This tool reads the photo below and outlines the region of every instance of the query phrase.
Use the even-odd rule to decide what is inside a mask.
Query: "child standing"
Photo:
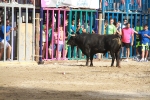
[[[56,58],[60,59],[61,58],[61,53],[63,51],[64,43],[63,39],[65,38],[63,37],[64,31],[63,31],[63,27],[61,25],[59,26],[59,31],[58,31],[58,28],[57,31],[55,32],[55,34],[54,34],[54,39],[55,39],[55,47],[56,47]],[[59,47],[59,48],[58,47]],[[57,48],[58,48],[58,49]]]

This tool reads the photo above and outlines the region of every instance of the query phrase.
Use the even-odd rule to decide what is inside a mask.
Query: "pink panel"
[[[55,43],[54,40],[55,42],[54,37],[55,39],[54,34],[55,33],[54,30],[55,29],[54,25],[55,23],[54,22],[55,18],[54,20],[55,16],[54,18],[54,12],[55,10],[58,11],[58,26],[56,26],[57,29],[58,27],[57,44],[58,42],[57,47],[57,54],[60,52],[58,52],[59,50],[59,45],[60,47],[59,43],[60,31],[59,33],[60,29],[59,31],[60,23],[60,11],[63,11],[64,13],[64,17],[63,15],[64,19],[63,19],[65,22],[66,18],[66,11],[69,11],[65,9],[55,8],[43,8],[43,10],[46,10],[46,17],[47,15],[46,20],[46,59],[43,59],[47,61],[48,60],[66,60],[65,51],[65,35],[66,37],[65,28],[65,23],[64,21],[63,30],[63,46],[64,44],[63,48],[63,52],[62,50],[63,56],[63,57],[58,58],[58,56],[55,57],[57,58],[54,58],[54,55],[56,51],[55,52],[56,48],[54,51],[54,47]],[[50,12],[48,11],[52,11],[52,35],[51,46],[52,52],[51,50],[51,55],[50,59],[48,58],[49,52],[48,39],[49,25],[49,14]]]

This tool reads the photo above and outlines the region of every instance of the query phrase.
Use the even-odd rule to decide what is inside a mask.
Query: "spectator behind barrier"
[[[106,33],[107,35],[111,34],[115,34],[116,32],[116,28],[114,24],[114,19],[111,18],[110,20],[110,24],[108,25],[106,29]],[[110,54],[109,53],[109,58],[111,58]]]
[[[114,5],[113,3],[114,9],[114,11],[120,11],[119,8],[120,0],[114,0]]]
[[[1,3],[7,3],[7,0],[1,0]]]
[[[123,23],[121,24],[120,22],[120,26],[122,29],[126,27],[127,19],[124,19]],[[124,57],[124,47],[122,47],[121,50],[121,58]]]
[[[119,34],[121,37],[122,34],[120,24],[120,22],[117,22],[116,25],[116,34]]]
[[[149,43],[150,35],[150,31],[148,29],[148,25],[144,25],[143,29],[145,30],[143,30],[138,32],[134,32],[137,34],[141,34],[141,36],[142,42],[141,40],[142,44],[142,58],[138,61],[141,62],[145,62],[143,61],[148,62],[147,57],[148,59],[149,47]]]
[[[70,31],[71,29],[71,34],[74,34],[76,31],[74,23],[75,24],[74,19],[73,18],[71,27]],[[74,53],[73,55],[74,47],[75,46],[71,46],[71,57],[73,57]]]
[[[68,20],[66,18],[65,23],[65,35],[66,33],[65,38],[65,55],[63,56],[67,57],[68,47],[67,43],[68,41],[68,34],[69,36],[68,31]]]
[[[110,21],[110,23],[106,29],[106,33],[109,34],[115,34],[116,32],[116,28],[113,23],[114,23],[114,19],[111,18]]]
[[[109,21],[105,20],[104,25],[104,35],[106,35],[106,30],[108,26],[108,22]]]
[[[49,53],[49,57],[52,58],[52,22],[50,20],[49,24],[48,33],[48,45],[49,51],[48,49]]]
[[[83,32],[86,33],[84,32],[90,33],[90,30],[89,21],[87,21],[87,25],[85,22],[84,27],[84,28]],[[91,31],[93,33],[95,33],[93,29]]]
[[[124,48],[125,46],[127,50],[126,57],[125,61],[127,62],[130,54],[130,46],[134,45],[133,44],[134,38],[134,33],[133,29],[130,28],[130,23],[126,23],[126,27],[122,29],[122,45]],[[130,44],[130,41],[132,35],[132,40]]]
[[[61,58],[61,55],[62,53],[61,52],[62,52],[64,46],[63,40],[65,38],[63,34],[64,34],[63,28],[62,25],[59,26],[59,32],[57,28],[56,32],[54,33],[55,47],[56,47],[56,50],[55,51],[56,51],[56,57],[59,59],[59,58]],[[58,48],[58,51],[57,48]],[[58,46],[59,45],[59,46]],[[59,47],[59,48],[58,47]]]
[[[131,0],[131,5],[132,9],[130,10],[134,9],[132,10],[138,11],[136,10],[141,11],[141,0]],[[134,5],[135,7],[137,4],[137,7],[133,9]]]
[[[123,23],[124,24],[120,27],[125,28],[126,26],[127,21],[128,23],[127,19],[124,19]]]
[[[9,37],[7,36],[11,34],[10,33],[14,30],[17,30],[17,27],[13,28],[8,24],[10,24],[9,19],[6,19],[6,38],[5,45],[4,42],[4,31],[5,33],[4,28],[5,26],[3,25],[1,26],[0,33],[0,60],[1,60],[4,50],[4,46],[6,46],[7,52],[7,60],[10,61],[11,59],[10,60],[11,51],[11,47],[9,43],[8,44]]]
[[[72,21],[71,30],[71,34],[74,34],[75,30],[75,23],[73,19]]]
[[[134,58],[136,61],[141,54],[141,40],[142,42],[141,38],[141,34],[137,34],[136,37],[136,57]],[[143,28],[142,26],[136,26],[135,29],[136,32],[138,32],[144,29]]]
[[[45,23],[42,27],[42,59],[45,59],[45,55],[46,47],[46,26]]]

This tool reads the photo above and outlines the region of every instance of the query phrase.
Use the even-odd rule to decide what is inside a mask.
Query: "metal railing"
[[[34,58],[34,52],[35,52],[34,50],[35,46],[34,48],[35,38],[35,19],[34,21],[35,15],[35,6],[33,5],[16,4],[13,3],[0,3],[0,8],[3,8],[4,10],[4,15],[1,17],[3,17],[2,21],[3,20],[4,31],[3,35],[4,33],[4,54],[2,54],[3,56],[3,61],[6,61],[6,57],[8,59],[6,56],[6,52],[7,48],[6,45],[8,42],[6,39],[7,35],[5,34],[9,31],[6,32],[6,24],[7,24],[6,20],[7,14],[7,10],[6,10],[7,8],[11,9],[11,15],[9,15],[11,19],[9,19],[11,22],[11,26],[9,26],[13,28],[18,26],[17,31],[18,32],[13,31],[9,34],[11,34],[11,49],[12,47],[11,54],[11,60],[12,62],[15,58],[14,57],[14,50],[17,50],[17,57],[16,57],[18,61],[24,60],[25,61],[30,59],[30,57],[33,62]],[[28,36],[29,32],[28,27],[28,10],[31,9],[32,9],[33,13],[32,11],[32,19],[33,17],[32,24],[32,40],[31,38],[32,42],[31,41],[32,45],[32,53],[29,54],[28,51],[29,48],[27,48],[28,46],[28,44],[30,40],[28,40]],[[25,32],[22,33],[21,31],[22,29],[22,9],[25,9],[26,11],[26,15],[25,19],[26,21],[25,28]],[[17,36],[17,39],[15,41],[17,41],[17,48],[14,47],[14,40],[14,36]],[[25,45],[23,45],[25,48],[25,52],[21,51],[23,50],[21,43],[24,42],[25,42]],[[24,36],[25,41],[22,41],[20,37],[22,37],[21,33],[22,34],[25,34],[25,38]],[[21,56],[24,52],[25,54],[25,55],[21,57]],[[17,8],[18,10],[18,17],[17,14]],[[18,19],[18,23],[16,23],[17,21],[17,17]],[[34,4],[35,4],[35,0],[34,0]],[[8,1],[10,2],[10,0]]]
[[[148,0],[114,0],[116,1],[112,0],[104,0],[105,11],[120,11],[129,12],[127,11],[132,12],[130,11],[137,12],[142,12],[140,11],[146,12],[148,9]]]

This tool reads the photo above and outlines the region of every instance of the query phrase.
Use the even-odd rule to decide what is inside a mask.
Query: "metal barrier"
[[[1,0],[0,1],[0,3],[7,3],[20,4],[34,4],[34,0],[3,0],[5,1]],[[37,6],[40,7],[40,0],[36,0],[35,4],[36,6],[37,8]]]
[[[72,49],[69,45],[69,48],[66,43],[68,41],[64,38],[68,37],[69,39],[70,35],[68,34],[73,34],[77,32],[77,19],[80,19],[80,27],[82,27],[84,29],[86,29],[86,32],[92,33],[92,25],[93,27],[93,31],[94,29],[97,33],[97,24],[98,24],[96,20],[95,19],[97,18],[97,14],[98,14],[96,10],[85,10],[73,9],[70,11],[66,9],[57,8],[42,8],[41,10],[43,9],[43,14],[40,15],[43,16],[43,21],[42,21],[41,26],[44,24],[42,24],[44,20],[45,22],[46,20],[46,43],[44,43],[46,48],[45,47],[42,51],[42,44],[41,42],[45,42],[42,39],[42,35],[40,36],[40,54],[44,56],[42,56],[44,60],[63,60],[68,59],[65,57],[68,57],[69,60],[78,59],[85,59],[82,56],[81,50],[78,49],[78,54],[77,51],[77,47],[72,47]],[[58,42],[56,45],[55,41],[60,42],[59,37],[61,35],[59,29],[60,25],[63,25],[63,47],[62,51],[61,56],[59,55],[59,58],[57,55],[60,54],[59,50],[58,50],[61,45]],[[48,41],[49,39],[48,33],[49,34],[50,34],[49,29],[49,23],[50,19],[52,23],[52,28],[51,26],[52,32],[52,42]],[[74,18],[74,31],[75,32],[71,31],[72,21]],[[68,28],[65,24],[67,20],[68,22]],[[82,33],[82,29],[80,28],[79,31],[79,33]],[[89,19],[89,23],[88,27],[84,27],[88,24],[88,21]],[[44,30],[43,31],[42,26],[41,29],[41,35]],[[53,36],[55,35],[53,34],[57,33],[57,36]],[[55,30],[58,28],[58,31]],[[56,20],[56,22],[53,21]],[[67,33],[68,35],[68,36],[66,35]],[[46,13],[46,18],[45,16]],[[49,17],[52,16],[51,18]],[[40,60],[41,62],[41,57]],[[68,16],[68,20],[67,18]],[[85,22],[85,26],[84,24]],[[44,55],[46,54],[46,56]],[[57,37],[57,40],[56,38]],[[75,50],[72,50],[73,49]],[[46,53],[45,52],[46,50]]]
[[[78,9],[72,9],[69,13],[69,33],[72,34],[76,33],[77,35],[77,33],[80,34],[84,31],[85,32],[90,32],[88,33],[92,34],[92,30],[95,30],[97,32],[98,32],[97,27],[98,23],[96,19],[97,19],[98,15],[98,12],[96,10],[92,10]],[[69,45],[68,52],[68,58],[69,60],[73,60],[78,59],[78,60],[85,59],[86,57],[85,55],[84,57],[81,51],[81,50],[76,47],[70,47]],[[74,30],[71,29],[72,23],[73,19],[75,23],[74,26]],[[79,29],[77,32],[78,27]],[[92,28],[93,25],[93,29]],[[84,29],[86,30],[83,30]]]
[[[4,42],[3,44],[1,40],[1,46],[4,45],[4,46],[5,47],[0,50],[4,49],[4,52],[3,61],[6,61],[6,58],[9,59],[10,59],[10,58],[6,57],[6,53],[6,49],[8,49],[6,46],[8,42],[6,39],[8,36],[5,34],[10,31],[10,29],[6,31],[7,27],[5,27],[7,23],[6,20],[7,19],[6,17],[8,16],[9,19],[11,19],[11,26],[9,26],[13,28],[15,27],[19,27],[14,29],[18,30],[16,31],[18,32],[12,31],[11,34],[11,49],[12,47],[11,54],[11,61],[17,58],[18,61],[30,61],[30,60],[34,61],[34,54],[35,50],[34,46],[35,46],[34,42],[35,42],[34,38],[35,32],[35,19],[34,21],[35,15],[35,6],[31,5],[26,5],[10,3],[0,3],[0,7],[5,10],[2,12],[4,13],[4,17],[3,19],[4,23],[3,27],[4,27],[3,31],[4,29],[3,35],[4,33]],[[28,13],[29,9],[32,10],[32,16],[30,17],[29,18]],[[24,8],[26,12],[24,16],[23,15],[22,11]],[[30,24],[29,25],[28,20],[31,20],[32,22],[32,24]],[[30,33],[29,29],[29,27],[32,31]],[[0,52],[1,56],[3,53],[3,52]],[[14,49],[16,51],[16,55],[14,51]],[[8,7],[9,11],[6,10]],[[18,8],[19,10],[17,14],[17,12]],[[7,13],[8,12],[9,15],[7,15]],[[23,20],[25,21],[23,24]],[[3,36],[1,35],[2,37],[0,38],[3,38]],[[16,48],[14,47],[16,44]],[[16,43],[13,42],[16,41]],[[15,15],[14,13],[15,11]],[[34,1],[35,3],[35,0]],[[3,33],[0,33],[1,34]],[[14,40],[15,39],[17,40]]]

